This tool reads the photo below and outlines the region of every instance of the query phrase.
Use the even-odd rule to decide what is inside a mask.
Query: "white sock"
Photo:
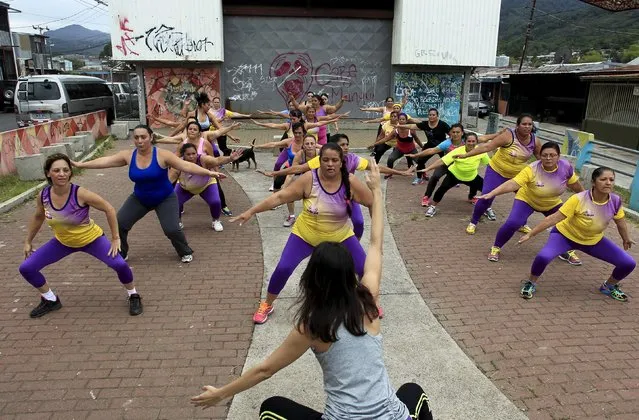
[[[134,288],[129,290],[130,289],[125,289],[127,290],[128,296],[130,296],[134,294],[137,294],[137,290],[136,292],[135,286]]]
[[[290,214],[289,216],[290,218],[294,218],[295,216],[295,214]]]
[[[53,293],[51,289],[49,289],[46,293],[42,293],[41,296],[46,299],[46,300],[55,302],[57,299],[56,295]]]

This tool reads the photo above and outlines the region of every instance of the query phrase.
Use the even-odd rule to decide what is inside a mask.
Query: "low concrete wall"
[[[94,140],[108,134],[105,110],[92,113],[85,114],[53,121],[28,127],[0,133],[0,175],[12,174],[17,172],[14,160],[18,156],[30,155],[39,153],[41,147],[63,142],[65,137],[72,136],[81,131],[88,131]]]

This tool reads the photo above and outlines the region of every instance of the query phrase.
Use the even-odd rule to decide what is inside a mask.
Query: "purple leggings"
[[[351,221],[353,225],[353,230],[355,235],[358,240],[360,240],[363,234],[364,230],[364,220],[361,206],[359,203],[352,201]]]
[[[215,220],[219,220],[221,213],[221,201],[217,183],[209,185],[204,191],[202,191],[199,195],[209,206],[211,216]],[[191,199],[195,195],[184,189],[180,184],[176,184],[174,191],[177,194],[180,215],[182,212],[184,203]]]
[[[489,166],[487,166],[486,169],[483,183],[482,194],[486,194],[492,191],[503,183],[509,180],[511,178],[506,178],[500,175]],[[491,205],[494,199],[495,198],[489,199],[479,199],[474,207],[471,222],[476,225],[484,213]]]
[[[630,255],[609,239],[604,237],[594,245],[583,245],[575,242],[569,239],[562,234],[554,227],[550,234],[548,241],[538,254],[534,260],[531,269],[532,276],[540,276],[543,272],[548,264],[561,254],[573,249],[581,251],[593,257],[604,261],[615,266],[611,276],[617,281],[622,280],[634,270],[636,263]]]
[[[127,284],[133,282],[133,274],[129,266],[119,254],[112,258],[108,254],[111,245],[109,240],[103,235],[87,245],[79,248],[74,248],[66,246],[61,243],[55,238],[50,240],[34,252],[20,265],[19,270],[22,276],[33,286],[37,288],[42,287],[46,282],[45,278],[40,271],[45,267],[56,262],[73,253],[78,252],[84,252],[98,259],[114,270],[117,274],[119,279],[122,284]]]
[[[277,266],[274,271],[270,279],[267,290],[269,294],[279,295],[288,280],[297,266],[306,258],[312,254],[314,247],[295,234],[290,234],[289,238],[285,246]],[[356,273],[361,277],[363,274],[366,255],[361,245],[354,235],[341,242],[348,250],[353,258]]]
[[[278,156],[274,166],[274,171],[279,171],[284,163],[288,160],[288,155],[287,148],[284,148]]]
[[[507,219],[498,231],[495,239],[494,246],[501,248],[509,241],[517,230],[524,225],[525,225],[530,215],[537,211],[527,203],[519,199],[515,199],[510,213]],[[561,206],[561,203],[555,207],[547,211],[540,211],[545,217],[555,213]]]

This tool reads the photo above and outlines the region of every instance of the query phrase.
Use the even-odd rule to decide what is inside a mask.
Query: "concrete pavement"
[[[514,419],[526,417],[479,370],[450,337],[425,304],[407,272],[390,230],[389,224],[385,222],[384,243],[384,267],[381,302],[385,311],[382,327],[386,365],[393,384],[396,388],[406,382],[416,382],[422,385],[429,396],[435,419]],[[282,395],[321,411],[324,400],[321,370],[309,350],[303,357],[267,381],[235,397],[229,412],[229,419],[246,419],[255,417],[262,401],[271,395]],[[306,264],[304,260],[291,278],[275,304],[275,311],[264,325],[256,325],[244,369],[250,368],[268,356],[284,339],[292,327],[292,305],[297,295],[299,278]],[[264,272],[263,297],[270,277],[291,230],[282,226],[286,213],[285,207],[257,215],[264,252]],[[253,204],[268,196],[271,179],[251,171],[244,170],[232,175],[245,191]],[[260,152],[257,157],[261,168],[272,168],[275,158]],[[368,211],[364,211],[367,223],[362,245],[367,249],[369,229]],[[299,213],[301,204],[296,206]]]

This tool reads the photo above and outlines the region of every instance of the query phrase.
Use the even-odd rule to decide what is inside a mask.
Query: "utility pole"
[[[41,54],[42,54],[41,73],[43,76],[45,73],[44,71],[45,69],[46,44],[46,39],[43,39],[44,43]],[[44,30],[49,31],[49,28],[45,26],[46,27],[43,27],[39,25],[34,25],[32,26],[34,30],[39,31],[39,33],[42,37]]]
[[[526,31],[521,59],[519,65],[518,73],[520,73],[525,59],[527,50],[528,42],[532,29],[533,23],[533,19],[536,6],[536,0],[532,0],[531,12],[530,15],[529,20]]]

